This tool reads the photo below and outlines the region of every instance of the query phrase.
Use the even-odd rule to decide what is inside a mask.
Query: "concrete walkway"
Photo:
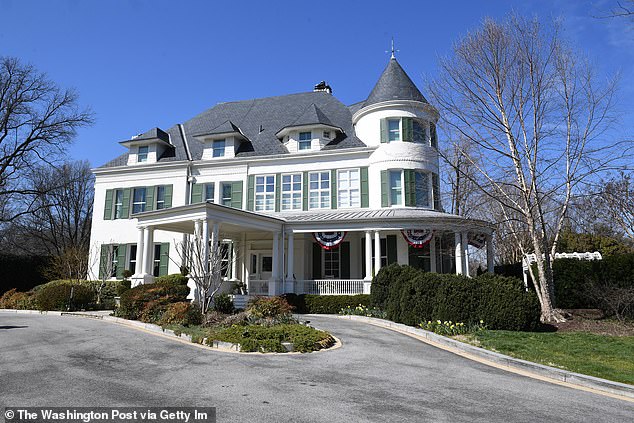
[[[321,422],[328,421],[363,422],[367,421],[526,422],[546,421],[593,422],[631,422],[634,415],[634,403],[550,384],[486,366],[436,348],[401,334],[355,321],[318,317],[309,317],[315,326],[328,330],[343,341],[343,347],[329,352],[303,355],[242,355],[206,350],[103,321],[69,316],[49,316],[0,313],[0,408],[6,406],[217,406],[219,421]]]

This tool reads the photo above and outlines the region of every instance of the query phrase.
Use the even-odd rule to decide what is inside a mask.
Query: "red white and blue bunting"
[[[401,230],[401,232],[408,244],[415,248],[422,248],[430,242],[433,236],[434,231],[429,229],[413,229],[409,230]]]
[[[313,236],[316,242],[325,250],[329,250],[337,248],[344,239],[347,233],[348,232],[314,232]]]
[[[468,235],[468,244],[473,246],[476,248],[480,249],[484,247],[486,243],[486,234],[484,233],[477,233],[469,232]]]

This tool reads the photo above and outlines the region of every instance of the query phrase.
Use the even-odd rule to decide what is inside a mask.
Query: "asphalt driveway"
[[[210,351],[172,341],[133,329],[97,320],[76,317],[28,315],[0,312],[0,406],[216,406],[219,422],[379,422],[478,422],[630,422],[634,420],[634,403],[550,384],[485,366],[388,330],[353,321],[328,318],[310,318],[315,326],[328,330],[343,341],[343,347],[332,351],[299,355],[245,355]]]

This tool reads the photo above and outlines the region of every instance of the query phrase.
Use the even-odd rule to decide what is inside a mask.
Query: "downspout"
[[[186,197],[186,205],[191,204],[191,195],[193,187],[193,181],[194,179],[192,173],[192,164],[193,160],[191,154],[188,143],[184,128],[182,124],[178,124],[179,131],[181,136],[188,160],[189,162],[187,166],[187,185],[185,199]]]

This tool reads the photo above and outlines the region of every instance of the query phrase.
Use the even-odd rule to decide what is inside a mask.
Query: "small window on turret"
[[[400,141],[400,119],[388,119],[388,141]]]

